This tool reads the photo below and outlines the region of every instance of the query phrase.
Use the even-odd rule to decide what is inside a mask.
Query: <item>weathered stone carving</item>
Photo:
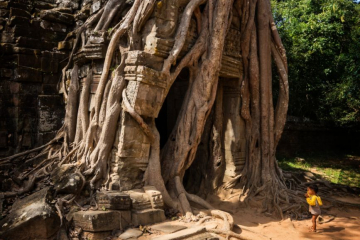
[[[98,205],[98,206],[101,210],[102,208],[114,210],[130,210],[131,208],[131,200],[129,194],[124,193],[115,191],[102,191],[98,193],[97,192],[96,198]]]
[[[240,115],[241,97],[240,98],[241,93],[236,80],[223,79],[224,88],[223,111],[224,121],[224,127],[223,131],[224,133],[223,140],[225,163],[226,161],[225,177],[224,181],[226,182],[229,177],[234,177],[240,174],[245,164],[246,143],[245,138],[245,123]]]

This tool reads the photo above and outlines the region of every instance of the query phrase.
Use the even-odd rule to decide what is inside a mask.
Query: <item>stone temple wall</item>
[[[68,54],[66,50],[61,52],[57,50],[58,42],[62,41],[75,24],[75,20],[72,14],[79,7],[80,1],[32,0],[14,0],[10,1],[0,1],[0,111],[0,156],[8,155],[43,144],[50,140],[63,123],[64,107],[62,96],[58,92],[57,85],[61,76],[61,69],[67,63],[66,59]]]

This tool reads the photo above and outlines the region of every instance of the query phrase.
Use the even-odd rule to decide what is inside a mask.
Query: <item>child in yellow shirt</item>
[[[307,202],[309,205],[309,210],[312,215],[312,225],[311,230],[312,232],[316,232],[316,220],[321,213],[321,211],[320,207],[322,204],[321,198],[318,196],[317,195],[318,189],[317,185],[313,184],[315,185],[311,185],[307,188],[307,192],[305,195]]]

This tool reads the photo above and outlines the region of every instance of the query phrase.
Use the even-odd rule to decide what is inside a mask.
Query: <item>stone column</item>
[[[224,129],[223,130],[224,135],[223,138],[223,142],[225,157],[226,167],[224,181],[225,182],[229,180],[233,177],[240,174],[243,169],[245,162],[246,139],[245,138],[245,122],[240,115],[240,108],[241,104],[240,89],[238,86],[237,81],[231,80],[225,81],[224,84],[223,115],[224,113],[223,125]]]

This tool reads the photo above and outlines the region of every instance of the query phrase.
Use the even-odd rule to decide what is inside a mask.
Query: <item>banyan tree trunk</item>
[[[162,192],[166,205],[177,209],[190,217],[192,212],[189,200],[207,208],[212,208],[205,200],[186,191],[183,185],[185,172],[193,164],[209,114],[213,112],[209,138],[209,158],[205,164],[207,179],[212,182],[205,184],[208,190],[212,191],[221,186],[225,166],[222,143],[223,119],[223,92],[220,77],[223,62],[226,37],[231,29],[240,33],[240,47],[235,54],[235,71],[241,73],[235,77],[241,90],[241,107],[237,110],[245,122],[246,155],[244,171],[229,185],[234,186],[239,179],[247,198],[264,195],[264,211],[277,211],[281,214],[280,204],[289,202],[288,197],[283,197],[287,189],[275,158],[276,147],[284,128],[289,98],[287,64],[286,55],[272,17],[269,0],[151,0],[117,1],[109,0],[101,10],[91,16],[67,37],[66,42],[73,37],[74,45],[67,65],[63,70],[63,78],[60,85],[67,103],[65,123],[52,143],[31,151],[40,151],[48,156],[43,165],[33,172],[34,178],[24,189],[30,191],[34,181],[49,174],[51,170],[65,164],[72,164],[87,181],[82,187],[88,186],[94,191],[98,189],[123,190],[143,184],[153,185]],[[180,113],[164,148],[160,150],[160,136],[154,122],[171,87],[184,68],[190,69],[189,86],[184,97]],[[272,58],[277,68],[280,81],[276,107],[274,110],[271,66]],[[96,66],[100,61],[102,68],[95,95],[90,96],[91,84],[95,78]],[[78,71],[84,64],[89,67],[80,92]],[[82,189],[66,199],[67,205],[81,193]],[[8,162],[22,154],[1,160],[1,163]],[[10,197],[20,193],[9,192],[4,195]],[[100,57],[103,51],[97,50],[104,47],[107,53]],[[68,73],[71,69],[71,80],[67,81]]]

